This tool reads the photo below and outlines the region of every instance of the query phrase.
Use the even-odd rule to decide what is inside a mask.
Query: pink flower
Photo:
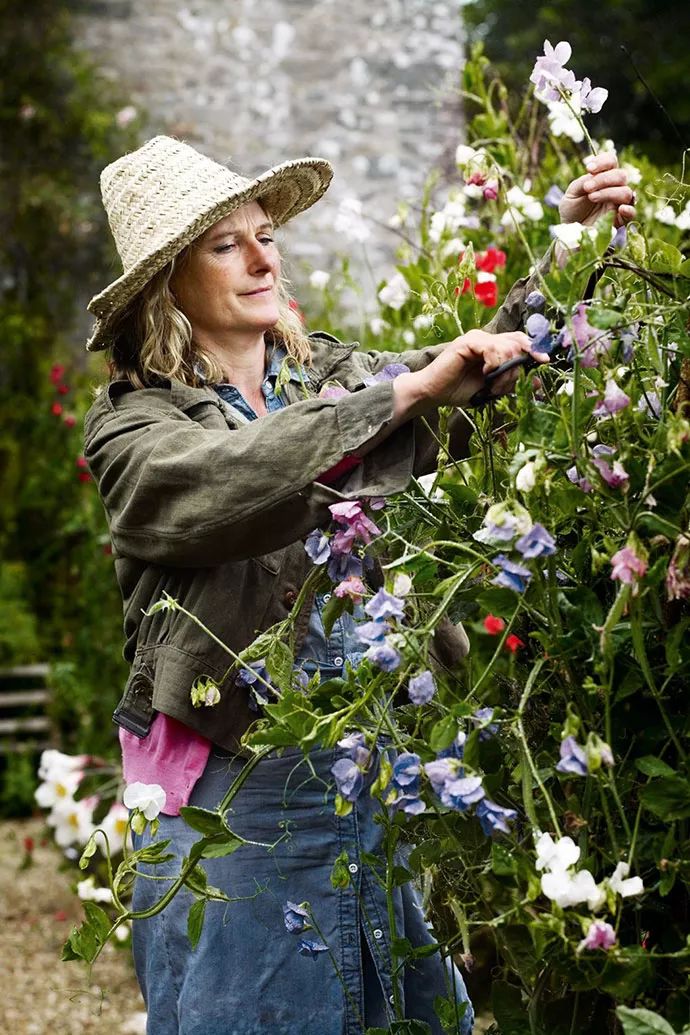
[[[338,399],[351,393],[348,390],[341,386],[337,385],[328,385],[321,389],[318,396],[323,399]]]
[[[592,462],[599,472],[601,476],[608,485],[613,488],[617,488],[625,484],[629,480],[629,476],[619,461],[615,460],[612,468],[605,459],[594,459]]]
[[[617,942],[617,936],[612,926],[607,922],[599,920],[594,920],[590,925],[585,938],[578,944],[578,952],[585,950],[594,950],[601,949],[608,952]]]
[[[69,428],[73,428],[76,423],[76,418],[72,415],[66,415],[63,420],[64,424]]]
[[[594,409],[593,415],[597,417],[611,415],[623,409],[629,405],[630,399],[625,392],[621,390],[613,378],[607,378],[604,397]]]
[[[336,552],[347,552],[356,537],[360,538],[367,546],[371,541],[373,536],[380,534],[380,529],[363,512],[362,505],[358,500],[331,505],[329,509],[335,521],[339,524],[345,526],[346,531],[336,533],[331,543],[332,549]],[[343,551],[340,547],[340,542],[345,543],[349,540],[350,546]]]
[[[366,592],[366,588],[360,578],[356,576],[351,576],[338,584],[334,589],[335,596],[341,598],[349,597],[355,603],[361,603],[363,597]]]
[[[647,570],[648,566],[647,561],[637,556],[632,547],[626,546],[620,550],[611,558],[612,572],[610,577],[614,580],[618,580],[627,585],[631,585],[639,578],[643,577]]]
[[[486,182],[483,191],[483,198],[488,201],[493,201],[498,198],[499,190],[499,185],[497,179],[493,179]]]
[[[672,557],[667,571],[666,582],[667,595],[669,600],[679,599],[690,600],[690,538],[682,533],[677,539]]]

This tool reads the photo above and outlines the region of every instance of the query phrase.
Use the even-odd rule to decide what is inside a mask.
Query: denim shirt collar
[[[285,349],[279,346],[269,346],[266,351],[266,363],[264,376],[261,387],[268,411],[273,412],[282,408],[286,404],[281,394],[276,394],[276,383],[284,363],[288,357]],[[224,401],[237,409],[248,420],[256,419],[257,415],[237,388],[229,383],[221,383],[212,386],[217,393]],[[289,381],[302,382],[306,376],[306,372],[303,367],[293,362],[288,362]]]

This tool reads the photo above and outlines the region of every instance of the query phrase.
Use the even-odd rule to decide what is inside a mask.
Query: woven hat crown
[[[260,200],[266,207],[275,225],[280,225],[318,200],[327,188],[332,177],[332,167],[323,159],[310,157],[282,163],[253,179],[248,179],[209,158],[183,142],[167,136],[156,136],[135,151],[121,157],[106,167],[101,174],[101,192],[114,240],[123,265],[123,275],[92,299],[87,308],[99,318],[87,347],[91,350],[105,347],[108,329],[117,315],[156,274],[189,244],[227,214],[249,201]]]

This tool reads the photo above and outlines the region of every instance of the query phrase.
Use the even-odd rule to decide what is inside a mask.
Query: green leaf
[[[273,683],[282,690],[286,690],[291,687],[294,662],[293,654],[287,644],[278,639],[274,639],[269,648],[266,655],[266,668]]]
[[[218,835],[211,842],[204,845],[200,853],[199,858],[221,858],[229,855],[241,848],[244,842],[238,838],[230,837],[227,833],[222,835]]]
[[[207,810],[197,806],[182,806],[180,809],[180,814],[189,827],[205,835],[212,835],[228,831],[222,817],[218,812]]]
[[[681,819],[690,816],[690,784],[686,779],[676,776],[672,776],[655,780],[644,788],[640,795],[641,802],[653,814],[665,820]]]
[[[525,1006],[522,1002],[522,997],[519,989],[502,981],[494,981],[492,985],[492,1010],[502,1035],[530,1035],[531,1029]]]
[[[675,1035],[674,1030],[666,1020],[652,1011],[642,1008],[632,1009],[625,1006],[619,1006],[616,1011],[617,1017],[621,1021],[625,1035]]]
[[[346,611],[348,603],[352,603],[347,597],[341,598],[332,593],[329,600],[322,609],[321,615],[326,637],[331,635],[334,624],[342,615]]]
[[[514,853],[499,841],[494,841],[491,848],[492,864],[492,870],[498,876],[511,876],[517,873],[517,862],[515,858]]]
[[[330,877],[331,886],[335,889],[348,888],[351,882],[351,878],[348,868],[348,863],[349,857],[347,851],[343,850],[334,862],[331,872]]]
[[[458,724],[456,719],[452,716],[446,716],[432,726],[429,737],[429,745],[432,751],[437,753],[449,747],[453,742],[458,732]]]
[[[606,330],[617,326],[624,322],[624,316],[618,311],[606,308],[591,308],[588,313],[587,319],[590,324],[597,328]]]
[[[678,774],[669,765],[658,758],[654,756],[644,756],[635,761],[636,768],[645,775],[652,777],[674,777]]]
[[[188,936],[192,949],[195,949],[199,941],[202,932],[205,914],[207,900],[204,898],[194,902],[190,908],[188,916],[187,929]]]

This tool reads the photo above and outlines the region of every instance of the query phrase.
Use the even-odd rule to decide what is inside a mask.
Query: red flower
[[[106,556],[111,556],[113,551],[112,550],[112,546],[109,542],[108,544],[105,544],[102,548],[102,553]]]
[[[505,648],[515,654],[520,649],[525,647],[525,643],[514,634],[510,634],[506,639],[504,644]]]
[[[506,253],[501,250],[491,246],[485,252],[479,253],[476,257],[476,268],[485,272],[494,273],[496,268],[505,266],[506,262]]]
[[[56,402],[51,405],[51,413],[56,416],[60,416],[63,412],[63,408],[61,404]]]
[[[92,480],[91,476],[88,472],[84,471],[80,471],[78,477],[80,482],[85,483],[89,482]]]
[[[76,418],[72,415],[68,415],[64,417],[64,424],[69,428],[75,427],[76,422]]]
[[[80,455],[76,459],[76,466],[81,469],[87,469],[88,465],[87,461],[86,461],[85,457]]]
[[[295,312],[303,323],[306,323],[305,318],[301,310],[298,301],[290,297],[289,302],[289,308]]]
[[[505,623],[502,618],[490,614],[485,617],[483,624],[487,633],[491,635],[499,635],[505,628]]]
[[[477,299],[486,307],[492,307],[496,305],[498,300],[498,287],[496,281],[485,281],[476,284],[474,292]]]
[[[471,174],[470,178],[465,180],[466,184],[472,185],[483,186],[486,181],[486,176],[483,172],[476,171]]]
[[[59,922],[67,921],[69,915],[63,910],[59,910],[54,913],[54,919]]]
[[[64,384],[57,384],[57,390],[59,394],[63,395],[67,394],[70,390],[69,386]]]
[[[23,846],[26,853],[30,854],[34,851],[35,845],[34,839],[30,836],[26,836],[23,840]]]
[[[50,374],[50,379],[52,383],[56,385],[60,382],[65,371],[64,365],[58,364],[54,364],[51,369]]]
[[[471,291],[472,286],[470,278],[465,278],[461,289],[458,285],[455,289],[455,293],[456,297],[467,292]]]

